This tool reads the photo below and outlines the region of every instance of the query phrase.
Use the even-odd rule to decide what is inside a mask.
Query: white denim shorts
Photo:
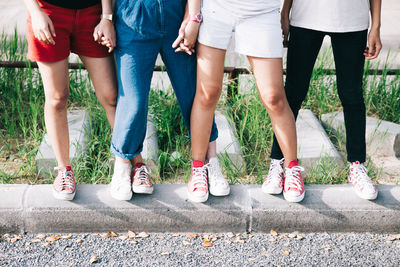
[[[283,40],[281,27],[279,10],[275,10],[267,13],[255,16],[242,18],[236,16],[224,8],[213,0],[203,0],[203,5],[201,10],[203,17],[203,21],[200,27],[198,40],[201,44],[212,47],[226,50],[231,41],[233,33],[235,33],[235,51],[241,54],[249,56],[267,58],[283,58]]]

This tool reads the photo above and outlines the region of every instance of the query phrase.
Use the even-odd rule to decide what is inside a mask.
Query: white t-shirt
[[[220,5],[225,8],[229,11],[233,13],[235,16],[243,18],[255,16],[267,13],[272,11],[279,10],[281,6],[281,0],[202,0],[205,1],[216,1]]]
[[[369,26],[369,18],[370,4],[369,0],[293,0],[290,18],[290,24],[293,26],[328,32],[349,32],[366,30]]]

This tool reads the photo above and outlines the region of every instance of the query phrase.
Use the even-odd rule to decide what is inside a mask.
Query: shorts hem
[[[95,54],[83,52],[84,53],[73,50],[71,50],[71,52],[77,55],[82,56],[90,57],[95,58],[105,58],[113,55],[113,52],[105,54]]]
[[[219,45],[215,42],[210,41],[208,40],[206,41],[199,38],[198,42],[203,45],[218,49],[224,50],[228,50],[227,49],[229,45],[229,44],[224,48],[223,46]]]
[[[275,52],[265,53],[247,52],[240,49],[235,49],[235,53],[236,52],[243,55],[252,57],[265,58],[283,58],[283,52]]]
[[[39,56],[35,56],[29,55],[27,57],[28,60],[38,62],[53,63],[61,61],[67,59],[69,57],[70,53],[68,53],[68,55],[62,57],[52,58],[43,58]]]

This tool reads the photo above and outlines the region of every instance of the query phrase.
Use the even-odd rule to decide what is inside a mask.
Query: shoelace
[[[207,189],[207,168],[211,165],[207,164],[202,167],[193,167],[193,173],[192,180],[193,188],[196,189]]]
[[[362,164],[358,164],[350,167],[351,168],[350,171],[355,173],[353,174],[355,175],[350,175],[350,182],[356,182],[356,183],[361,185],[362,187],[369,186],[373,185],[373,183],[370,179],[368,175],[368,169]]]
[[[302,190],[302,186],[300,172],[305,170],[304,169],[304,168],[300,166],[295,166],[291,168],[286,168],[286,174],[287,184],[288,188],[293,188],[293,187],[299,190]]]
[[[67,189],[72,190],[74,190],[74,180],[72,171],[67,171],[66,168],[60,167],[55,167],[54,169],[59,171],[59,174],[61,174],[60,179],[60,185],[62,186],[61,190]]]
[[[142,165],[142,166],[138,168],[136,173],[135,175],[135,179],[138,179],[141,185],[142,184],[146,184],[150,185],[151,184],[149,176],[150,172],[150,170],[146,165]]]
[[[209,175],[209,182],[212,183],[219,184],[217,183],[225,184],[226,182],[220,168],[217,164],[213,164],[209,163],[205,165],[208,169],[210,174],[211,173],[213,173],[216,175]]]
[[[283,173],[282,162],[283,164],[283,159],[278,161],[275,160],[271,162],[271,164],[269,172],[267,178],[267,183],[278,184],[281,182],[281,174]]]

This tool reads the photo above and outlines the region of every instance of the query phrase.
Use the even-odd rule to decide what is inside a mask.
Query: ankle
[[[286,168],[290,168],[288,169],[295,167],[295,166],[299,166],[299,161],[297,160],[293,160],[289,161],[285,161],[284,165],[285,167]]]

